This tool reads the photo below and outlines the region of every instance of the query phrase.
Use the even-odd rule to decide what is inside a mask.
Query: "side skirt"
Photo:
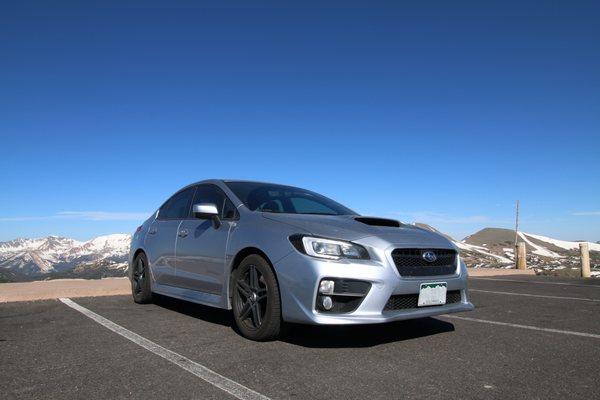
[[[227,301],[222,298],[224,296],[187,289],[177,287],[168,285],[164,285],[153,283],[152,288],[152,292],[162,295],[175,298],[182,300],[223,309],[230,309]]]

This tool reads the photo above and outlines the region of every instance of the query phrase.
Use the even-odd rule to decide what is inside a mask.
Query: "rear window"
[[[183,219],[187,218],[190,209],[192,197],[194,193],[194,188],[192,187],[184,190],[176,194],[160,209],[159,214],[159,219]]]

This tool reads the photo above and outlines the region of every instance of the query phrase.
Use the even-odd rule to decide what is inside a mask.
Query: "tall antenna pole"
[[[516,249],[518,239],[518,235],[519,219],[519,200],[517,200],[516,205],[516,215],[515,234],[515,247]]]

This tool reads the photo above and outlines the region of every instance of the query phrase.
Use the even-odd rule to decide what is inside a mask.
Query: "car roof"
[[[224,179],[210,178],[212,179],[207,179],[188,184],[180,189],[181,190],[186,188],[192,186],[200,184],[207,184],[211,183],[213,184],[222,183],[227,184],[225,183],[236,182],[254,183],[272,185],[291,186],[285,184],[270,182],[252,180],[236,179]]]

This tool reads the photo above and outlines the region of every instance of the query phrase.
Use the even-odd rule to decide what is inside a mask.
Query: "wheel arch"
[[[132,259],[132,260],[136,260],[135,259],[140,253],[142,253],[146,254],[145,250],[142,248],[138,248],[134,253]],[[147,258],[147,255],[146,256]]]
[[[228,308],[231,308],[231,301],[233,293],[232,286],[233,288],[233,280],[234,272],[245,258],[250,255],[258,255],[262,257],[267,263],[271,269],[275,277],[278,287],[279,285],[280,298],[281,296],[281,286],[278,278],[277,273],[270,259],[266,253],[260,249],[252,246],[248,246],[238,251],[234,257],[230,265],[229,272],[229,277],[227,285],[227,300]]]
[[[133,265],[135,261],[139,254],[143,254],[142,253],[146,255],[146,259],[148,257],[146,251],[142,248],[140,247],[135,250],[132,255],[128,266],[128,276],[131,280],[133,269]]]

